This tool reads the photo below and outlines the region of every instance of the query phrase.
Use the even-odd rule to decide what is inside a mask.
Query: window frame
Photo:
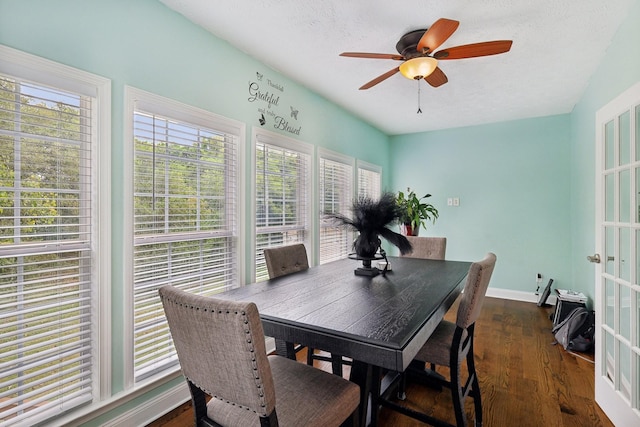
[[[246,126],[242,122],[224,117],[203,109],[133,87],[125,84],[124,131],[124,182],[129,184],[124,187],[124,219],[123,236],[125,260],[123,267],[125,280],[124,289],[125,320],[123,337],[125,390],[137,388],[166,378],[172,378],[180,372],[179,364],[136,381],[135,377],[134,342],[134,262],[135,223],[134,218],[134,170],[135,148],[131,142],[134,138],[133,123],[134,114],[138,108],[155,114],[232,134],[237,137],[235,175],[237,186],[235,203],[236,207],[234,238],[235,244],[236,281],[232,286],[237,287],[244,283],[245,260],[242,255],[245,249],[244,238],[243,203],[241,191],[245,184],[244,171],[244,153]]]
[[[371,172],[378,174],[379,180],[377,185],[379,189],[379,194],[368,194],[371,196],[377,198],[381,197],[382,191],[382,167],[378,165],[374,164],[358,159],[356,162],[356,175],[355,179],[356,195],[360,196],[364,194],[361,192],[360,179],[360,171],[363,170]]]
[[[96,152],[91,157],[92,184],[89,191],[96,196],[91,199],[92,222],[91,237],[91,277],[92,337],[91,356],[94,369],[92,373],[92,402],[88,405],[92,407],[111,396],[112,361],[111,304],[111,141],[111,80],[103,77],[14,49],[0,44],[0,73],[11,76],[19,80],[27,80],[40,85],[45,85],[91,97],[93,102],[91,146]],[[63,416],[67,408],[56,414],[45,411],[28,418],[30,422],[35,423]]]
[[[306,204],[307,208],[305,228],[306,232],[305,244],[310,262],[314,259],[315,250],[314,245],[315,240],[314,233],[317,222],[317,216],[313,191],[316,185],[317,175],[314,157],[314,145],[260,128],[253,127],[252,131],[250,163],[251,176],[250,195],[250,206],[251,218],[248,230],[249,250],[248,254],[256,255],[257,241],[257,205],[256,200],[257,194],[256,181],[257,177],[256,146],[259,142],[280,147],[287,150],[295,151],[307,156],[307,173],[308,181],[307,185]],[[256,268],[257,260],[255,256],[250,256],[247,275],[247,280],[251,283],[256,282]]]
[[[357,178],[356,159],[352,157],[323,148],[319,146],[317,158],[317,188],[315,192],[316,196],[315,199],[318,206],[318,210],[322,209],[323,202],[320,200],[324,195],[321,190],[322,184],[322,168],[321,163],[323,159],[332,162],[341,164],[351,168],[350,181],[351,190],[349,195],[349,199],[346,203],[346,210],[342,214],[348,216],[352,215],[349,208],[357,194]],[[318,231],[318,263],[321,264],[323,263],[320,257],[322,252],[322,225],[323,219],[320,211],[317,223]],[[346,240],[355,238],[355,232],[346,229]],[[336,259],[331,259],[324,262],[330,262]],[[349,248],[346,248],[347,254],[350,252]]]

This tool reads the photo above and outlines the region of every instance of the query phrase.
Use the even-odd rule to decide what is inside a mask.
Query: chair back
[[[273,412],[275,405],[275,390],[270,366],[266,354],[264,333],[256,304],[249,302],[234,302],[196,295],[182,291],[172,286],[166,285],[159,289],[160,295],[183,374],[188,380],[211,396],[251,410],[263,417]]]
[[[429,237],[407,236],[407,237],[413,248],[412,252],[401,256],[412,258],[431,259],[438,260],[444,260],[446,252],[446,237]]]
[[[474,324],[479,316],[485,296],[496,261],[496,255],[490,252],[481,261],[472,263],[470,267],[464,289],[458,309],[456,322],[457,326],[465,329]]]
[[[304,244],[295,244],[291,245],[264,249],[264,255],[269,276],[270,279],[294,273],[305,270],[309,268],[307,253]]]

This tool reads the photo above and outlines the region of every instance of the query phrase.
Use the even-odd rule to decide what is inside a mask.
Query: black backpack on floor
[[[593,340],[595,329],[595,317],[594,312],[583,307],[579,307],[574,309],[568,314],[566,318],[552,329],[556,342],[563,346],[564,349],[568,350],[584,352],[590,351],[593,347]]]

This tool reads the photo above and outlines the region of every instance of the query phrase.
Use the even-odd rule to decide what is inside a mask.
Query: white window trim
[[[355,171],[356,176],[355,178],[356,182],[355,189],[356,195],[359,194],[359,179],[358,174],[360,169],[368,170],[379,174],[380,178],[379,186],[380,186],[382,192],[383,192],[382,187],[382,167],[378,165],[374,164],[358,159],[356,162],[356,166]]]
[[[111,396],[112,359],[111,354],[111,320],[111,182],[111,80],[97,75],[61,64],[2,45],[0,45],[0,73],[51,85],[63,89],[84,94],[97,99],[96,114],[92,119],[97,133],[97,155],[92,158],[92,168],[95,168],[97,180],[93,185],[92,191],[97,194],[92,208],[96,212],[94,234],[92,238],[95,243],[94,253],[99,254],[94,265],[95,276],[91,279],[98,286],[93,294],[92,306],[97,314],[94,319],[95,323],[93,334],[99,340],[93,346],[94,376],[94,403],[90,406],[97,406],[98,402]]]
[[[318,154],[316,162],[319,169],[320,160],[321,158],[341,163],[348,165],[352,167],[353,174],[352,179],[354,183],[357,178],[357,165],[359,162],[354,158],[350,156],[327,149],[322,147],[318,147]],[[354,195],[357,194],[356,189],[356,185],[353,186],[354,191]],[[317,191],[319,193],[319,181]]]
[[[243,283],[254,283],[256,274],[255,275],[256,264],[254,255],[256,250],[256,146],[259,137],[263,142],[303,153],[309,155],[310,159],[310,169],[309,207],[310,211],[308,217],[309,240],[307,248],[311,260],[315,259],[315,236],[317,233],[317,226],[318,218],[316,201],[317,193],[315,189],[317,185],[317,171],[316,162],[314,158],[314,145],[253,126],[250,153],[249,167],[251,172],[249,189],[248,193],[250,197],[248,204],[250,206],[249,211],[251,216],[250,225],[247,230],[248,252],[250,260],[246,266],[247,274],[246,279],[249,281]]]
[[[320,174],[320,163],[321,159],[324,159],[351,166],[352,170],[352,174],[351,178],[352,184],[351,199],[353,200],[358,195],[358,177],[357,160],[350,156],[327,149],[322,147],[318,147],[315,164],[317,173]],[[314,226],[318,229],[314,231],[314,236],[316,236],[317,247],[315,247],[317,255],[316,264],[320,264],[320,246],[321,212],[319,212],[320,206],[319,198],[321,197],[320,190],[320,177],[318,176],[316,180],[316,185],[313,192],[314,196],[314,200],[317,205],[317,220],[314,221]]]
[[[123,256],[123,274],[124,278],[123,301],[125,309],[123,339],[122,343],[124,351],[124,391],[142,389],[155,382],[164,382],[167,378],[172,377],[180,370],[179,366],[148,378],[136,384],[134,378],[133,324],[134,320],[133,305],[133,242],[134,228],[133,205],[133,182],[134,148],[130,143],[133,139],[133,117],[136,107],[149,110],[173,118],[180,119],[209,128],[212,128],[239,135],[238,150],[237,180],[239,187],[237,204],[239,211],[236,252],[238,267],[238,284],[245,283],[244,271],[245,267],[244,211],[241,189],[245,187],[244,168],[246,127],[244,123],[218,115],[214,113],[130,86],[124,85],[124,125],[123,176],[125,185],[123,192],[123,207],[124,213],[123,236],[124,247]]]

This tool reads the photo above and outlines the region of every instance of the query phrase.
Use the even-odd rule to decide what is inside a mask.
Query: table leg
[[[372,366],[368,364],[359,361],[353,360],[350,375],[350,380],[360,386],[360,421],[361,427],[367,426],[369,411],[369,399],[372,383]],[[377,419],[377,414],[371,414],[373,420],[374,415]]]
[[[331,356],[332,370],[333,374],[337,375],[341,377],[342,377],[343,373],[342,365],[343,366],[342,360],[342,356],[336,355],[332,353]]]
[[[296,360],[296,356],[295,352],[294,343],[289,342],[275,338],[276,350],[276,354],[286,357],[290,359]]]
[[[381,368],[377,366],[372,366],[371,371],[371,410],[370,408],[371,416],[370,427],[377,427],[377,418],[380,406],[379,402],[381,386]]]

